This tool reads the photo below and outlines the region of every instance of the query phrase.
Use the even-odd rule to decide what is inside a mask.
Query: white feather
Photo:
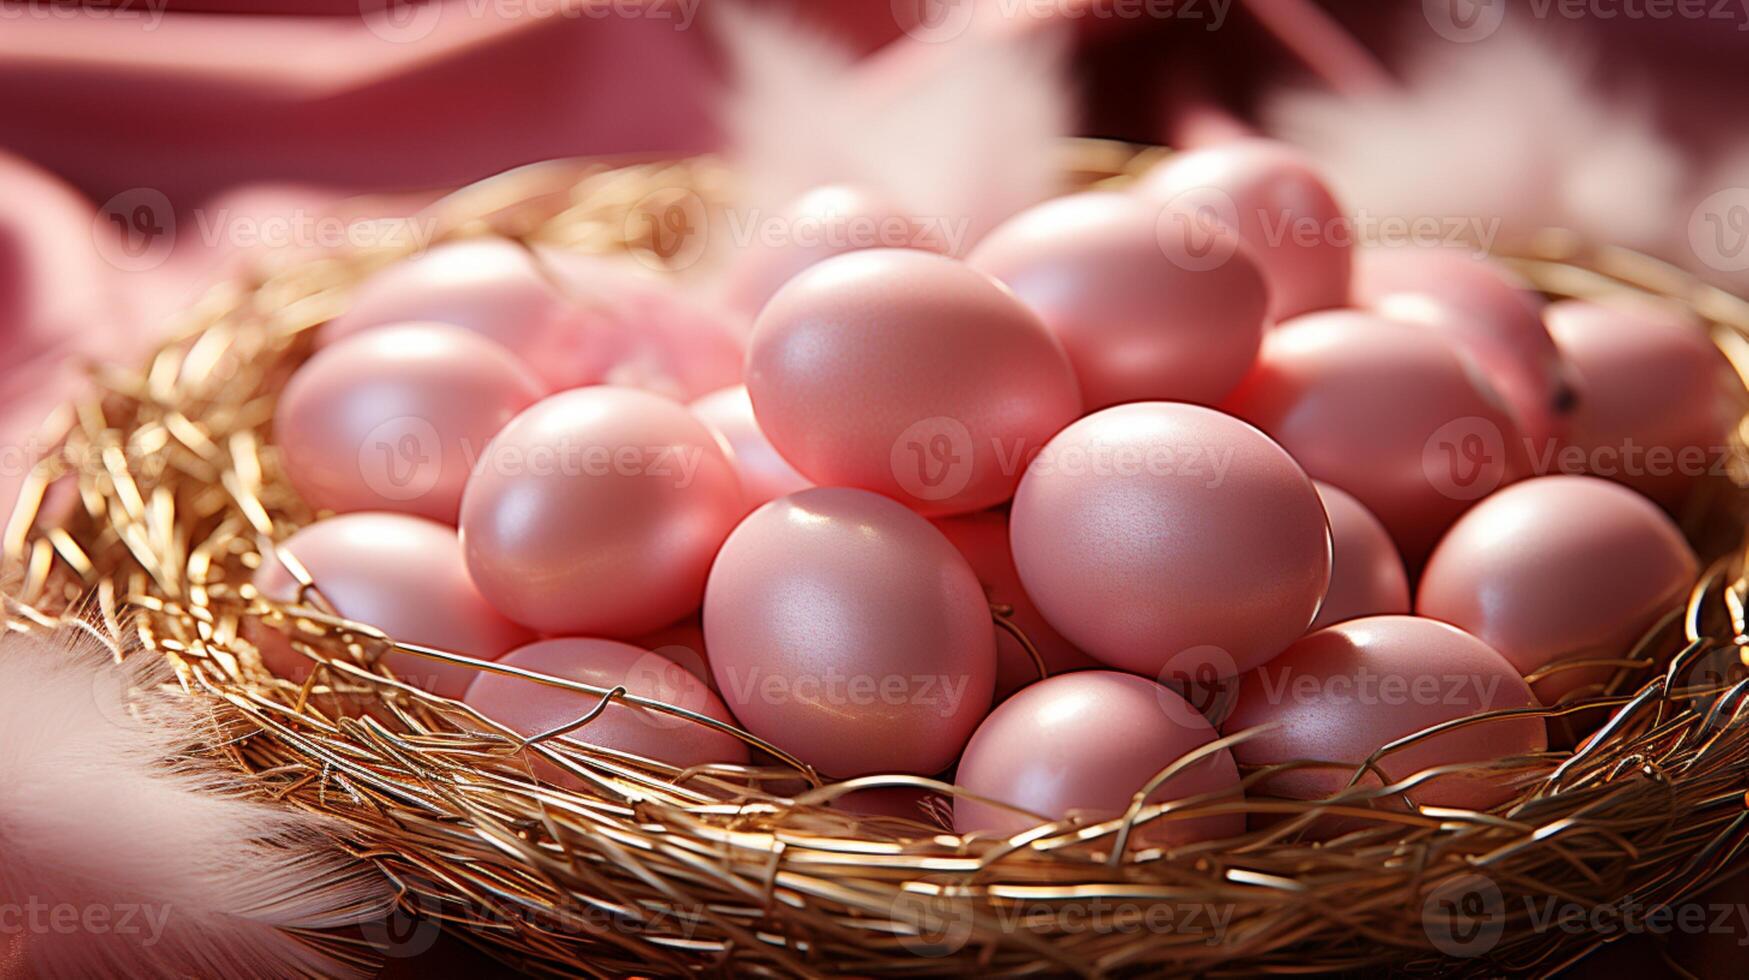
[[[136,655],[117,665],[106,646],[81,632],[65,628],[53,637],[21,633],[0,635],[0,936],[19,946],[30,973],[43,978],[107,976],[343,976],[348,969],[282,930],[331,928],[379,919],[389,911],[391,896],[380,877],[336,849],[318,818],[247,795],[238,777],[198,751],[220,734],[192,702],[162,688],[161,661]]]
[[[1682,157],[1658,135],[1645,108],[1626,102],[1609,102],[1595,95],[1594,59],[1572,48],[1557,48],[1524,33],[1503,32],[1479,44],[1430,44],[1409,62],[1403,87],[1355,97],[1303,90],[1277,92],[1264,109],[1267,130],[1304,148],[1326,169],[1349,209],[1379,217],[1473,218],[1498,225],[1499,237],[1510,242],[1546,227],[1566,227],[1604,241],[1646,248],[1666,243],[1685,179]]]
[[[1059,191],[1061,184],[1060,140],[1073,129],[1073,107],[1065,66],[1066,38],[1055,30],[1021,34],[973,28],[941,42],[901,39],[860,64],[845,49],[788,18],[725,5],[722,22],[734,83],[725,112],[730,152],[737,169],[739,201],[748,208],[776,209],[815,186],[849,182],[873,189],[917,217],[939,221],[966,246],[1000,220]]]

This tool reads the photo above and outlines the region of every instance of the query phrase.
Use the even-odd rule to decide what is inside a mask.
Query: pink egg
[[[846,777],[883,772],[937,773],[951,765],[991,702],[996,668],[995,642],[983,589],[965,560],[931,524],[886,497],[848,488],[814,488],[770,502],[745,519],[725,543],[709,577],[703,619],[711,665],[724,699],[744,726],[832,776]]]
[[[1444,722],[1491,711],[1539,706],[1528,687],[1506,659],[1479,639],[1443,623],[1411,616],[1390,615],[1355,619],[1305,636],[1275,660],[1243,678],[1221,732],[1229,736],[1252,728],[1271,727],[1232,748],[1240,766],[1257,767],[1304,759],[1341,764],[1334,768],[1299,768],[1264,779],[1257,792],[1294,799],[1322,799],[1342,791],[1360,765],[1386,744]],[[1432,767],[1493,760],[1543,751],[1547,747],[1543,719],[1528,716],[1490,720],[1454,729],[1385,755],[1377,765],[1393,783]],[[1489,774],[1443,775],[1410,790],[1407,795],[1417,805],[1485,809],[1511,798],[1511,786]],[[1357,785],[1382,786],[1377,775],[1367,774]],[[1375,807],[1396,808],[1380,800]]]
[[[1214,680],[1253,668],[1280,653],[1311,624],[1330,577],[1330,540],[1324,511],[1312,482],[1284,450],[1252,426],[1209,408],[1173,403],[1138,403],[1102,410],[1069,426],[1033,461],[1016,495],[1010,520],[1014,559],[1024,587],[1046,619],[1074,645],[1111,666],[1167,680]]]
[[[1255,262],[1231,246],[1218,260],[1190,250],[1183,236],[1161,232],[1162,207],[1133,196],[1114,193],[1085,193],[1052,200],[1014,216],[982,240],[966,261],[1007,284],[1050,328],[1067,351],[1089,410],[1142,399],[1216,403],[1240,381],[1255,359],[1263,331],[1268,292]]]
[[[997,511],[988,511],[935,520],[934,524],[969,562],[991,603],[1012,607],[1011,621],[1020,628],[1038,651],[1050,675],[1100,666],[1098,662],[1080,651],[1051,627],[1024,591],[1011,552],[1008,515]],[[1020,643],[1006,630],[995,626],[998,656],[996,700],[1004,699],[1018,689],[1041,679],[1036,664]]]
[[[1476,500],[1528,471],[1529,465],[1513,418],[1485,381],[1443,338],[1365,312],[1333,311],[1296,318],[1269,332],[1255,370],[1225,404],[1228,410],[1260,427],[1283,445],[1311,475],[1351,493],[1388,528],[1406,562],[1417,567],[1445,528]]]
[[[849,486],[883,493],[928,515],[981,510],[1010,498],[1027,458],[1080,412],[1080,398],[1072,370],[1060,346],[1040,321],[996,281],[953,259],[915,250],[873,249],[841,255],[814,265],[783,287],[758,317],[748,354],[746,383],[762,430],[798,471],[819,484]]]
[[[1332,561],[1329,587],[1311,630],[1363,616],[1410,613],[1411,607],[1410,590],[1403,562],[1384,526],[1353,496],[1329,484],[1314,482],[1330,522],[1332,541]]]
[[[719,437],[740,480],[749,510],[778,497],[809,487],[813,484],[796,471],[772,446],[759,427],[746,388],[738,385],[709,394],[691,403],[689,409]]]
[[[807,267],[838,254],[868,248],[918,248],[938,252],[948,252],[952,244],[942,232],[912,218],[871,188],[855,185],[838,184],[819,187],[805,193],[768,217],[755,212],[738,216],[744,226],[730,229],[742,246],[730,268],[724,294],[725,304],[750,316],[756,315],[780,287]]]
[[[1268,282],[1270,320],[1278,321],[1312,311],[1345,305],[1349,294],[1354,230],[1324,180],[1297,150],[1286,144],[1256,138],[1173,154],[1141,179],[1138,189],[1144,196],[1170,204],[1199,220],[1224,225],[1236,232]]]
[[[734,721],[720,700],[683,667],[654,653],[626,644],[602,639],[558,638],[536,642],[509,652],[498,663],[540,674],[609,689],[623,685],[629,694],[655,700],[733,725]],[[680,768],[713,764],[745,764],[749,758],[746,744],[731,734],[654,710],[615,702],[583,727],[561,738],[667,763]],[[528,738],[577,722],[599,704],[600,696],[548,686],[529,679],[483,672],[469,685],[462,700],[489,718]],[[581,790],[584,782],[552,764],[537,759],[533,767],[541,779]]]
[[[578,377],[574,367],[581,341],[575,332],[568,302],[540,271],[527,250],[505,239],[481,238],[446,243],[383,268],[358,287],[346,312],[320,329],[317,341],[324,346],[368,328],[413,321],[438,321],[466,328],[508,348],[555,389],[594,380]]]
[[[284,457],[286,475],[309,504],[336,511],[383,510],[411,513],[454,524],[471,466],[503,425],[542,396],[541,382],[507,349],[468,330],[440,323],[390,325],[348,337],[318,352],[291,377],[276,408],[274,435]]]
[[[636,389],[597,386],[566,391],[537,403],[512,420],[492,442],[465,491],[459,523],[468,567],[482,593],[507,616],[542,632],[634,637],[658,628],[697,610],[712,557],[743,511],[741,489],[732,467],[707,428],[676,402]]]
[[[1549,476],[1518,483],[1477,504],[1453,526],[1430,558],[1420,582],[1416,602],[1417,613],[1457,625],[1492,645],[1526,676],[1560,659],[1621,658],[1657,619],[1680,604],[1698,575],[1697,561],[1676,526],[1653,503],[1625,487],[1589,476]],[[1614,669],[1601,667],[1563,670],[1541,679],[1534,688],[1547,704],[1583,687],[1607,682]]]
[[[542,247],[536,251],[544,269],[575,302],[573,334],[579,340],[570,365],[571,386],[599,383],[640,388],[684,402],[741,382],[746,326],[744,319],[708,305],[683,291],[674,280],[630,260]]]
[[[1172,690],[1143,678],[1110,671],[1089,671],[1055,677],[1026,688],[996,708],[978,728],[966,748],[955,783],[974,794],[1022,808],[1052,821],[1073,817],[1090,825],[1122,816],[1150,780],[1180,760],[1218,738],[1208,722]],[[1237,768],[1229,751],[1222,748],[1191,763],[1148,795],[1148,803],[1161,803],[1213,794],[1241,798]],[[1158,818],[1144,825],[1134,840],[1162,847],[1236,835],[1244,830],[1245,814],[1236,812],[1185,819]],[[1040,822],[1023,814],[960,797],[954,802],[954,826],[957,833],[1008,836],[1031,829]]]
[[[1625,484],[1672,508],[1682,505],[1698,478],[1714,472],[1727,453],[1726,436],[1742,407],[1726,394],[1732,387],[1728,364],[1697,321],[1679,312],[1647,306],[1612,307],[1577,301],[1562,301],[1546,307],[1543,319],[1586,388],[1568,446],[1555,457],[1555,469],[1569,473],[1586,472]]]
[[[700,617],[692,616],[632,640],[632,645],[649,651],[679,664],[715,692],[715,679],[710,670]]]
[[[1580,397],[1557,348],[1538,316],[1542,301],[1529,287],[1501,265],[1467,251],[1434,247],[1368,247],[1357,254],[1354,289],[1355,303],[1391,319],[1426,327],[1451,340],[1458,349],[1474,358],[1515,414],[1523,435],[1531,440],[1533,453],[1560,445]]]
[[[290,554],[308,573],[318,591],[340,616],[380,629],[397,640],[491,661],[534,636],[490,607],[469,578],[454,529],[426,519],[403,514],[362,512],[335,516],[304,527],[276,546],[278,554]],[[400,679],[448,698],[459,698],[477,671],[404,653],[387,653],[382,662]],[[313,662],[292,650],[281,635],[273,634],[259,644],[267,668],[281,677],[301,681],[311,673]],[[280,561],[268,559],[255,574],[254,583],[264,596],[283,602],[298,599],[298,579]]]

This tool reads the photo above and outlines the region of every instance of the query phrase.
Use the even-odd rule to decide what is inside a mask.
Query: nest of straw
[[[1621,657],[1609,688],[1541,712],[1552,716],[1607,709],[1608,723],[1579,749],[1490,763],[1490,777],[1517,787],[1516,799],[1487,813],[1390,805],[1430,772],[1390,785],[1361,785],[1320,803],[1220,799],[1133,806],[1124,818],[1097,825],[1047,824],[1008,840],[963,840],[949,831],[951,787],[916,777],[871,777],[833,785],[778,747],[742,733],[763,765],[682,770],[555,736],[526,740],[488,718],[394,679],[377,662],[390,649],[500,672],[523,673],[396,640],[333,614],[313,581],[290,606],[266,601],[248,583],[272,545],[315,517],[286,485],[270,439],[275,397],[307,352],[311,330],[343,308],[350,287],[403,250],[388,246],[303,262],[216,290],[187,315],[186,329],[140,370],[101,372],[94,395],[68,412],[63,436],[33,472],[7,528],[3,548],[15,585],[4,610],[10,629],[54,629],[75,618],[109,636],[119,656],[164,657],[182,695],[200,702],[237,737],[210,750],[273,799],[330,817],[344,845],[394,883],[414,930],[443,927],[525,971],[564,974],[902,975],[1195,973],[1215,976],[1381,969],[1442,975],[1555,972],[1608,938],[1534,921],[1550,901],[1600,909],[1629,898],[1648,910],[1688,897],[1728,872],[1749,838],[1749,675],[1739,654],[1749,640],[1740,482],[1713,487],[1685,525],[1710,565],[1688,600]],[[426,212],[441,238],[484,235],[671,263],[687,246],[672,240],[673,211],[718,206],[725,176],[714,162],[655,164],[554,163],[518,170],[453,194]],[[1547,235],[1518,266],[1551,296],[1637,291],[1681,301],[1706,319],[1739,373],[1749,378],[1749,305],[1643,257]],[[1137,826],[1237,809],[1282,817],[1239,838],[1162,849],[1142,845]],[[1126,180],[1156,152],[1090,141],[1067,147],[1075,184]],[[865,816],[833,803],[844,794],[881,785],[927,790],[913,818]],[[275,629],[321,666],[301,685],[268,674],[250,637]],[[702,724],[721,724],[626,692],[525,675],[602,698],[581,726],[612,698]],[[570,772],[586,789],[555,789],[530,775],[537,760]],[[1355,828],[1335,840],[1309,841],[1303,831],[1331,813]],[[332,711],[338,693],[368,702],[364,714]],[[1249,788],[1275,769],[1245,774]]]

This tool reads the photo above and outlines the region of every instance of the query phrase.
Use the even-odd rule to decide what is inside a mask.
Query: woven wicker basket
[[[747,736],[767,765],[685,771],[552,737],[529,744],[490,719],[396,681],[374,663],[389,648],[493,671],[522,673],[393,640],[330,614],[314,582],[294,607],[267,602],[247,584],[267,549],[314,516],[285,483],[268,432],[279,387],[308,351],[310,330],[339,311],[357,280],[402,253],[385,248],[310,261],[217,290],[188,315],[188,329],[140,370],[103,373],[98,394],[76,408],[60,449],[36,469],[5,533],[5,557],[22,583],[5,608],[13,629],[53,629],[73,616],[99,628],[121,656],[166,657],[186,697],[199,700],[240,737],[212,751],[285,805],[331,815],[345,845],[398,886],[407,920],[380,933],[392,956],[437,923],[524,970],[574,974],[1112,974],[1172,972],[1223,975],[1388,968],[1445,975],[1555,971],[1605,940],[1603,935],[1537,927],[1524,912],[1546,898],[1598,907],[1630,895],[1649,908],[1690,895],[1725,874],[1749,836],[1749,675],[1738,655],[1746,640],[1741,505],[1749,493],[1719,480],[1684,525],[1710,566],[1688,602],[1621,656],[1612,688],[1585,704],[1610,710],[1608,725],[1582,749],[1496,763],[1493,776],[1522,788],[1515,802],[1488,813],[1367,807],[1405,787],[1357,788],[1327,803],[1196,801],[1143,807],[1102,826],[1047,825],[1011,840],[962,840],[947,831],[948,787],[917,777],[869,778],[830,786],[780,748]],[[673,207],[720,207],[726,175],[712,160],[656,164],[553,163],[517,170],[453,194],[427,212],[442,239],[482,235],[672,263],[687,247],[658,235]],[[1552,296],[1638,291],[1675,299],[1703,315],[1740,375],[1749,370],[1749,305],[1641,256],[1548,235],[1517,266]],[[1137,845],[1134,825],[1235,808],[1288,815],[1266,831],[1164,851]],[[1066,147],[1072,185],[1126,180],[1159,152],[1082,141]],[[249,638],[266,628],[291,635],[295,648],[325,665],[303,686],[269,676]],[[914,819],[859,816],[832,800],[877,784],[929,790]],[[1336,840],[1309,844],[1298,832],[1332,811],[1363,827]],[[589,788],[573,793],[530,778],[535,758],[571,771]],[[546,677],[542,681],[714,725],[681,709]],[[335,690],[369,700],[373,710],[352,718],[325,711]]]

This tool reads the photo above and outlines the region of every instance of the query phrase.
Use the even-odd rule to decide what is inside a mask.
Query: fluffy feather
[[[392,903],[381,877],[335,849],[314,817],[245,797],[237,779],[195,752],[216,733],[189,702],[161,689],[161,663],[140,655],[117,664],[104,644],[74,629],[49,637],[13,632],[0,637],[0,962],[21,956],[25,974],[48,978],[122,975],[156,977],[345,975],[348,969],[282,930],[331,928],[382,918]]]
[[[1500,219],[1500,238],[1510,241],[1548,226],[1568,227],[1606,241],[1648,248],[1665,242],[1685,181],[1682,157],[1658,136],[1644,107],[1601,101],[1587,87],[1595,61],[1580,51],[1557,49],[1522,32],[1503,32],[1481,44],[1430,44],[1408,63],[1403,87],[1350,96],[1303,90],[1278,92],[1264,107],[1267,130],[1307,149],[1327,170],[1351,210],[1382,216]]]
[[[974,25],[948,40],[924,41],[902,38],[860,64],[848,51],[786,17],[725,5],[721,24],[734,82],[725,110],[730,150],[740,180],[739,199],[752,208],[775,209],[813,187],[829,183],[855,183],[871,188],[921,218],[957,223],[962,247],[1009,214],[1054,194],[1060,188],[1060,139],[1072,131],[1073,111],[1066,67],[1066,37],[1055,31],[1005,32]]]

